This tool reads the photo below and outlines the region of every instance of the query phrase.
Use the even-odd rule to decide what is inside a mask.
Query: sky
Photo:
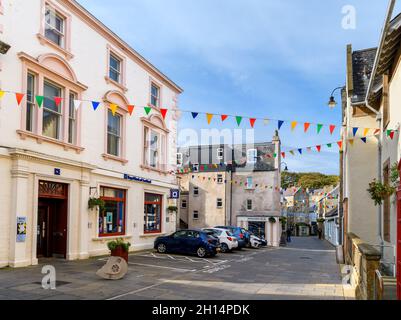
[[[346,45],[352,43],[354,50],[377,47],[388,4],[388,0],[280,0],[207,0],[197,1],[175,0],[77,0],[87,9],[184,90],[179,100],[179,107],[183,110],[305,122],[341,125],[341,111],[339,107],[331,111],[326,104],[333,89],[345,84],[345,69]],[[333,145],[332,149],[324,148],[320,154],[316,152],[294,156],[288,155],[285,160],[290,171],[311,172],[339,174],[339,150]],[[315,125],[305,135],[302,123],[293,132],[287,122],[280,131],[283,151],[335,142],[341,138],[338,128],[331,136],[327,125],[318,136]],[[237,129],[234,118],[222,124],[216,117],[208,127],[204,114],[194,121],[189,113],[183,113],[179,125],[179,141],[181,145],[187,142],[186,133],[188,128],[195,129],[200,136],[201,129]],[[277,121],[272,121],[265,127],[262,121],[257,121],[253,132],[256,142],[270,141],[277,127]],[[356,15],[355,28],[343,29],[344,6],[353,6]],[[245,129],[250,129],[249,123],[245,119],[241,127],[245,137]],[[399,2],[394,12],[400,12]],[[339,91],[335,99],[340,100]]]

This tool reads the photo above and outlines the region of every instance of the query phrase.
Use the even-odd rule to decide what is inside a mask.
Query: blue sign
[[[180,190],[178,189],[170,189],[170,199],[179,199],[180,197]]]
[[[62,175],[61,174],[61,169],[55,168],[54,170],[54,174],[58,176]]]
[[[152,180],[139,177],[135,176],[127,175],[129,174],[124,174],[124,178],[125,180],[141,182],[151,184],[152,182]]]
[[[17,217],[17,230],[16,241],[19,242],[24,242],[26,241],[27,227],[27,218],[25,217]]]

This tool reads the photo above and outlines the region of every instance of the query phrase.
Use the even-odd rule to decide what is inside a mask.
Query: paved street
[[[315,238],[296,238],[288,247],[275,249],[268,248],[256,250],[248,249],[227,254],[219,254],[216,258],[206,259],[176,255],[160,255],[151,251],[138,253],[130,256],[129,273],[124,280],[112,282],[100,279],[94,273],[105,263],[102,258],[76,262],[66,262],[54,260],[41,261],[41,265],[22,269],[0,269],[0,299],[154,299],[193,299],[198,300],[210,299],[225,300],[250,299],[345,299],[341,281],[340,269],[335,260],[335,253],[332,246]],[[52,264],[57,268],[57,290],[43,290],[40,284],[42,280],[41,267],[46,264]]]

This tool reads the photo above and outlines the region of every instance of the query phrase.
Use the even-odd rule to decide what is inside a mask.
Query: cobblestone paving
[[[100,279],[94,274],[104,263],[104,259],[95,259],[73,262],[53,260],[41,261],[41,265],[22,269],[0,269],[0,299],[120,299],[157,299],[178,300],[183,299],[206,300],[239,300],[260,299],[265,300],[314,299],[337,300],[344,299],[344,294],[339,266],[336,264],[334,248],[326,242],[313,238],[295,238],[287,247],[275,249],[268,248],[256,250],[247,249],[226,254],[220,254],[214,259],[201,259],[177,255],[161,255],[151,252],[141,252],[130,256],[129,272],[125,279],[114,282]],[[56,290],[43,290],[40,284],[42,280],[41,267],[47,264],[56,266],[58,286]]]

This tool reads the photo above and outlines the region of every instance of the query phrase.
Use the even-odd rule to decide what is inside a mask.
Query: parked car
[[[214,237],[209,235],[205,232],[201,230],[181,230],[167,236],[162,236],[157,238],[154,243],[154,248],[160,253],[171,253],[194,254],[201,258],[208,256],[215,256],[219,247],[219,243],[218,239]]]
[[[251,247],[250,239],[251,237],[251,233],[250,231],[243,228],[241,228],[242,233],[244,234],[244,238],[246,242],[246,246],[249,247]]]
[[[221,252],[225,253],[231,251],[236,248],[238,247],[238,241],[230,231],[226,229],[212,228],[206,228],[202,231],[209,232],[218,238],[220,244]]]
[[[214,228],[223,229],[229,230],[237,239],[238,243],[238,249],[240,250],[248,245],[247,244],[245,233],[242,231],[243,229],[239,227],[229,226],[218,226]]]
[[[253,234],[251,234],[250,237],[250,244],[252,248],[260,248],[262,245],[262,240],[258,237]]]

